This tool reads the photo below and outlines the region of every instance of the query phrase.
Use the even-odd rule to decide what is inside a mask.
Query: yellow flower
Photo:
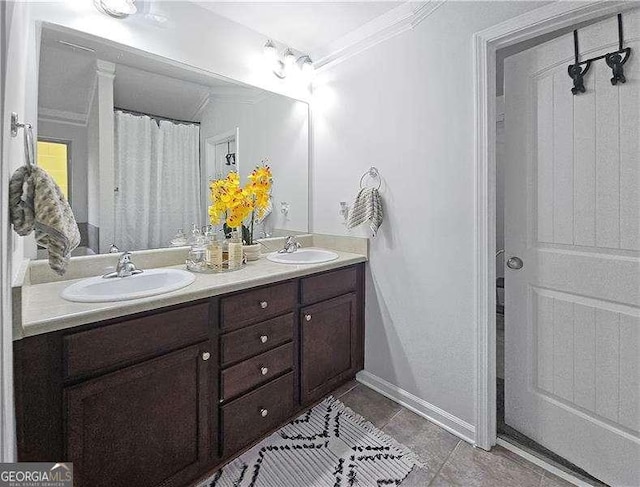
[[[249,181],[246,187],[247,190],[253,199],[254,205],[254,209],[258,210],[258,214],[262,216],[269,203],[269,199],[272,183],[272,173],[268,165],[263,165],[255,168],[248,177]]]
[[[211,224],[219,224],[223,218],[230,227],[239,227],[248,216],[255,212],[261,217],[268,205],[272,183],[272,176],[270,168],[265,165],[256,167],[248,177],[248,183],[243,189],[240,185],[240,178],[238,173],[232,172],[222,179],[211,181],[209,186],[211,204],[208,211]]]

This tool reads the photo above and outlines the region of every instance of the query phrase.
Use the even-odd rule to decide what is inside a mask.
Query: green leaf
[[[251,236],[251,233],[247,227],[243,223],[242,228],[242,239],[246,246],[247,245],[251,245],[253,244]]]

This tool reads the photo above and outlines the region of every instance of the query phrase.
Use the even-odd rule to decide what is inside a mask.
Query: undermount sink
[[[95,277],[82,280],[68,286],[61,293],[62,298],[69,301],[91,303],[101,302],[122,301],[135,299],[167,293],[183,288],[194,282],[195,275],[187,271],[176,269],[151,269],[135,275],[120,278],[116,277],[112,278]]]
[[[267,259],[273,262],[288,264],[314,264],[332,261],[339,257],[337,253],[328,250],[313,248],[302,248],[290,253],[285,253],[273,252],[267,255]]]

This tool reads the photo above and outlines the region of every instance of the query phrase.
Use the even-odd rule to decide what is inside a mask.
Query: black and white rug
[[[414,453],[377,428],[333,397],[329,397],[317,406],[282,428],[224,467],[197,487],[374,487],[399,485],[418,462]]]

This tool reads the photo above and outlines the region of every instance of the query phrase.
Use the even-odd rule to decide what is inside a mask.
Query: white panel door
[[[519,270],[505,268],[506,287],[505,376],[505,422],[608,484],[616,486],[640,486],[640,16],[638,10],[623,15],[626,43],[634,51],[625,66],[626,84],[611,86],[611,71],[603,60],[593,63],[585,79],[586,93],[575,96],[571,93],[572,82],[566,68],[573,60],[573,38],[572,33],[505,60],[506,142],[505,175],[505,260],[517,255],[525,265]],[[582,59],[617,50],[617,18],[612,18],[579,30]]]

